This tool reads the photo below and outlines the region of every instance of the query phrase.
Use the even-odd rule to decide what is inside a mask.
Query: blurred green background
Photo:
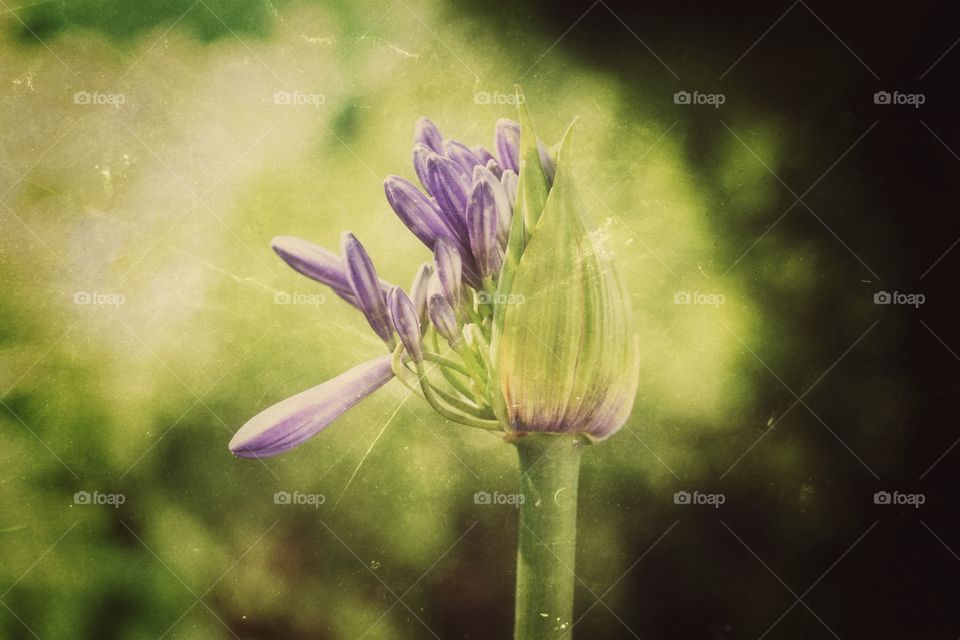
[[[851,515],[869,509],[874,480],[898,465],[896,447],[912,406],[896,363],[871,363],[895,340],[903,321],[877,315],[877,260],[854,258],[802,209],[790,213],[819,231],[785,225],[755,241],[793,201],[776,177],[810,169],[793,187],[799,194],[867,128],[854,118],[838,119],[836,144],[809,139],[817,119],[802,123],[756,97],[727,100],[721,111],[673,104],[677,90],[712,91],[709,45],[663,35],[663,67],[600,5],[592,15],[628,45],[617,64],[590,54],[603,46],[599,26],[587,20],[579,37],[556,41],[579,12],[537,20],[534,5],[509,12],[441,2],[311,3],[188,0],[140,3],[77,1],[0,7],[0,216],[0,499],[0,638],[503,638],[511,633],[516,514],[509,506],[474,505],[474,492],[516,490],[516,454],[495,437],[445,423],[394,382],[300,449],[264,462],[234,459],[225,448],[233,432],[259,410],[382,352],[357,311],[278,261],[268,246],[274,235],[297,235],[335,249],[343,229],[358,234],[385,279],[406,285],[428,252],[391,213],[381,183],[392,172],[413,179],[410,155],[413,122],[427,114],[449,138],[491,146],[495,119],[515,114],[501,98],[522,82],[539,134],[551,142],[579,115],[578,162],[586,201],[630,284],[642,343],[640,396],[625,430],[586,454],[582,482],[578,637],[757,637],[793,600],[737,537],[805,588],[871,523]],[[818,196],[864,211],[875,205],[867,169],[854,164],[842,182],[824,181]],[[842,434],[846,451],[803,405],[788,409],[854,343],[858,349],[824,386],[828,424]],[[677,490],[726,493],[727,503],[718,513],[673,504]],[[768,637],[820,637],[824,628],[811,616],[784,624]],[[837,48],[838,67],[820,77],[827,86],[841,87],[858,63]],[[321,506],[274,504],[276,491],[324,495]],[[74,504],[81,491],[123,495],[122,506]],[[682,291],[723,296],[720,305],[677,305],[673,296]],[[842,604],[826,596],[816,609],[842,629]],[[886,242],[896,230],[875,228],[851,243]],[[276,93],[305,96],[310,104],[277,104]],[[729,63],[752,39],[745,35],[730,45]]]

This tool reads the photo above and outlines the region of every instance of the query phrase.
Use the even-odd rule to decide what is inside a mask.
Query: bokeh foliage
[[[778,423],[790,396],[756,392],[770,377],[751,349],[778,369],[796,355],[773,308],[813,299],[816,273],[843,270],[836,255],[774,234],[735,269],[727,269],[752,242],[756,217],[767,219],[782,193],[770,171],[787,171],[798,141],[788,125],[762,110],[734,104],[723,113],[750,148],[731,136],[714,137],[694,155],[703,114],[669,110],[671,85],[652,67],[641,90],[586,62],[527,25],[484,23],[451,7],[426,3],[368,5],[252,2],[41,2],[6,16],[0,69],[7,91],[0,101],[3,201],[0,400],[1,587],[9,609],[0,610],[0,636],[23,637],[25,623],[43,638],[229,638],[225,624],[243,638],[425,638],[419,617],[443,637],[505,637],[510,627],[516,523],[511,509],[475,506],[473,492],[515,490],[514,452],[491,436],[444,424],[395,384],[385,389],[300,450],[261,463],[231,458],[225,447],[234,428],[268,405],[382,351],[357,313],[330,293],[320,306],[275,304],[276,295],[328,293],[290,271],[268,249],[273,235],[298,235],[334,248],[344,228],[360,236],[386,279],[405,285],[428,254],[389,211],[380,182],[390,172],[412,178],[410,139],[414,119],[428,114],[453,138],[490,145],[495,119],[513,114],[509,104],[484,104],[477,94],[506,94],[521,79],[540,134],[550,142],[579,114],[578,157],[587,201],[631,285],[644,353],[638,407],[623,433],[587,453],[583,478],[579,610],[590,606],[676,518],[671,494],[679,489],[709,486],[770,425],[801,434],[764,442],[762,461],[746,459],[729,482],[762,485],[789,507],[808,511],[794,535],[817,535],[829,522],[814,476],[822,441],[804,435],[818,425],[801,411]],[[729,559],[702,556],[690,528],[679,531],[651,571],[692,582],[707,561],[756,607],[776,609],[782,598],[759,584],[763,574],[737,575]],[[323,493],[328,501],[318,509],[273,504],[275,490]],[[71,504],[80,490],[124,493],[120,509]],[[75,91],[121,93],[127,98],[119,107],[74,104]],[[724,295],[720,307],[675,305],[673,295],[680,290]],[[641,590],[626,582],[604,598],[614,611],[630,609]],[[274,104],[277,91],[323,95],[319,107]],[[122,305],[75,305],[76,292],[122,294]],[[596,634],[623,631],[597,607],[582,627]],[[722,628],[737,602],[715,603],[702,624]],[[851,333],[816,355],[826,365],[857,337]],[[860,320],[871,307],[865,297],[840,310]],[[892,401],[877,412],[892,421],[902,409]],[[803,371],[803,389],[821,372]]]

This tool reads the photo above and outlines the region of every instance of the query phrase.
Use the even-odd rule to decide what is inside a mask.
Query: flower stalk
[[[577,520],[578,477],[582,452],[590,440],[580,435],[530,434],[519,438],[514,442],[519,454],[520,490],[525,500],[520,504],[515,611],[515,640],[567,640],[572,638]]]

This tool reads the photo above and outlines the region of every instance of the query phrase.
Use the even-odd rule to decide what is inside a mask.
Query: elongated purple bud
[[[392,379],[391,356],[384,356],[355,367],[340,375],[317,386],[293,396],[259,413],[245,424],[235,435],[229,444],[230,451],[236,456],[250,458],[260,458],[275,455],[296,447],[325,428],[338,417]]]
[[[495,133],[495,144],[499,158],[500,165],[505,170],[509,169],[519,174],[520,125],[516,122],[508,119],[499,119],[496,124]]]
[[[410,295],[422,327],[426,326],[428,321],[427,306],[427,295],[430,279],[433,273],[432,265],[424,263],[418,270],[414,278],[410,291]]]
[[[467,147],[461,143],[453,140],[445,140],[443,143],[443,151],[445,156],[454,162],[469,174],[472,171],[473,167],[484,163]]]
[[[413,164],[415,171],[422,186],[428,191],[430,190],[430,185],[428,181],[427,166],[427,158],[434,153],[430,148],[423,144],[416,144],[413,149],[412,158],[413,156]]]
[[[447,221],[458,215],[461,219],[465,212],[466,200],[470,185],[469,175],[462,167],[446,157],[432,154],[427,160],[428,179],[430,183],[430,189],[442,211],[448,214]]]
[[[488,160],[485,166],[490,171],[499,179],[502,177],[503,170],[499,164],[496,159],[490,158],[492,159]]]
[[[489,183],[496,207],[497,215],[497,239],[502,248],[506,247],[512,219],[512,206],[505,190],[500,180],[486,167],[476,167],[473,172],[474,188],[478,181],[485,181]],[[472,241],[471,237],[471,249],[473,250]]]
[[[505,170],[501,176],[500,180],[505,192],[507,196],[512,210],[516,207],[518,174],[511,170]]]
[[[383,292],[380,287],[375,268],[369,256],[361,244],[351,232],[344,232],[341,242],[342,251],[347,277],[360,308],[366,317],[371,327],[391,350],[396,346]]]
[[[311,242],[299,238],[288,236],[279,236],[272,239],[271,246],[278,256],[282,259],[296,271],[310,278],[329,286],[333,291],[353,305],[357,304],[345,272],[342,261],[337,254]]]
[[[430,185],[430,190],[437,202],[440,213],[443,219],[461,245],[468,246],[468,238],[464,215],[466,206],[466,200],[470,185],[469,177],[461,167],[447,158],[434,154],[427,159],[428,181]]]
[[[425,117],[421,117],[416,121],[414,136],[413,140],[414,144],[423,144],[432,150],[437,153],[442,153],[442,149],[443,137],[434,123],[429,119]]]
[[[456,316],[451,306],[444,296],[440,294],[435,294],[430,297],[429,304],[429,313],[431,321],[436,328],[439,334],[443,337],[451,344],[455,344],[460,338],[460,332]]]
[[[471,148],[472,153],[481,161],[479,162],[485,166],[487,166],[491,160],[492,161],[496,162],[494,156],[485,148],[481,145],[476,145]]]
[[[460,303],[463,270],[461,253],[450,243],[439,239],[434,250],[434,261],[435,269],[442,293],[447,299],[453,308],[457,308]]]
[[[387,299],[391,321],[407,352],[418,363],[423,361],[422,340],[419,317],[413,303],[404,291],[400,287],[394,286],[388,294]]]
[[[443,215],[436,205],[432,202],[410,182],[401,177],[392,175],[385,180],[384,187],[386,196],[391,206],[403,223],[427,246],[432,249],[439,237],[452,237],[454,233],[445,220]]]
[[[538,151],[542,167],[547,178],[548,184],[552,185],[555,175],[555,164],[548,148],[538,139],[537,142]]]
[[[482,278],[493,277],[499,273],[502,263],[502,252],[498,237],[498,209],[494,194],[494,186],[488,179],[479,179],[474,185],[469,197],[466,215],[471,247],[478,268]]]

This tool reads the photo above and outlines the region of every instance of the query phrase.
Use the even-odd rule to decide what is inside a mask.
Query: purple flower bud
[[[366,317],[371,327],[392,351],[395,345],[393,330],[390,324],[384,294],[379,284],[374,265],[362,245],[352,233],[344,232],[341,242],[342,251],[347,277],[360,308]]]
[[[450,243],[441,239],[437,243],[434,250],[434,259],[435,269],[441,290],[453,308],[457,308],[460,302],[462,275],[462,258],[458,250]]]
[[[479,159],[481,164],[488,165],[490,161],[496,161],[493,155],[486,149],[481,145],[476,145],[471,148],[472,153]]]
[[[337,294],[355,306],[357,303],[343,267],[342,261],[337,254],[311,242],[299,238],[288,236],[279,236],[272,239],[271,245],[275,252],[289,265],[298,272],[330,287]]]
[[[484,164],[470,149],[461,143],[451,140],[445,140],[442,147],[445,156],[454,162],[468,173],[472,171],[473,167],[480,164]]]
[[[427,167],[427,158],[434,153],[430,148],[423,144],[416,144],[413,149],[413,166],[422,186],[429,191],[430,187],[428,180]]]
[[[441,153],[443,138],[439,130],[431,120],[425,117],[421,117],[416,121],[414,136],[414,144],[423,144],[432,150],[437,153]]]
[[[497,121],[495,131],[495,144],[499,158],[500,164],[505,170],[509,169],[519,174],[519,165],[520,125],[514,121],[507,119],[501,119]]]
[[[440,209],[451,216],[463,216],[470,184],[469,174],[462,167],[446,157],[432,154],[427,160],[427,170],[431,193],[436,199]]]
[[[499,164],[496,159],[490,158],[492,159],[488,160],[485,166],[490,171],[499,179],[502,177],[503,170]]]
[[[403,223],[426,245],[432,249],[438,238],[443,237],[452,237],[453,233],[437,206],[419,191],[412,183],[398,176],[389,176],[384,183],[386,196],[391,206]]]
[[[423,357],[419,317],[413,303],[404,291],[400,287],[394,286],[388,294],[387,299],[391,320],[406,350],[416,363],[423,362]]]
[[[518,174],[511,170],[505,170],[502,175],[500,180],[505,192],[507,196],[512,210],[516,207]]]
[[[456,343],[460,338],[460,332],[455,313],[449,303],[443,295],[439,294],[435,294],[430,297],[429,304],[429,312],[430,318],[437,330],[439,334],[452,344]]]
[[[537,142],[538,151],[542,167],[547,178],[548,184],[552,185],[555,174],[555,164],[548,148],[538,139]]]
[[[342,414],[392,379],[391,356],[385,356],[357,366],[342,374],[315,387],[293,396],[261,412],[251,419],[235,434],[229,445],[230,450],[236,457],[259,458],[275,455],[296,447],[322,430]]]
[[[427,308],[427,293],[430,279],[433,273],[432,265],[428,264],[423,264],[418,270],[411,287],[411,292],[410,296],[417,312],[421,327],[425,326],[428,321]]]
[[[498,238],[498,209],[494,194],[494,186],[488,179],[482,178],[475,183],[469,197],[466,215],[471,247],[481,277],[485,278],[494,276],[499,273],[502,263],[502,252]]]
[[[497,217],[497,239],[501,247],[505,249],[509,235],[512,218],[512,207],[508,196],[501,182],[494,174],[484,167],[478,167],[473,170],[474,187],[478,181],[484,181],[489,183],[496,207]],[[473,239],[471,236],[471,249],[475,251],[473,244]],[[468,221],[468,232],[469,230],[469,219]]]

